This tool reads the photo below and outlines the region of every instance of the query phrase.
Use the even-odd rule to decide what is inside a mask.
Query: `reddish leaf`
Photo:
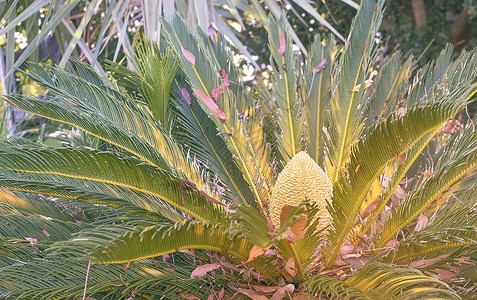
[[[219,300],[221,300],[224,296],[225,291],[223,287],[222,289],[219,293],[218,296]]]
[[[278,51],[278,52],[282,57],[285,51],[286,45],[286,41],[285,36],[280,27],[279,29],[280,41],[280,45]]]
[[[419,232],[420,231],[427,226],[428,222],[428,218],[423,214],[420,214],[418,218],[418,220],[415,228],[415,232]]]
[[[79,106],[77,104],[66,98],[63,99],[70,104],[74,105],[75,106]]]
[[[406,153],[403,153],[403,154],[399,156],[396,160],[401,164],[405,164],[404,163],[406,159]]]
[[[213,300],[214,298],[214,293],[213,293],[209,295],[207,299],[208,300]]]
[[[125,267],[124,268],[124,269],[128,269],[130,265],[131,261],[128,261]]]
[[[215,89],[212,89],[211,93],[215,101],[217,101],[218,100],[219,92],[217,88],[213,88]],[[222,93],[223,92],[219,93],[222,94]]]
[[[305,228],[307,221],[306,217],[294,223],[290,228],[291,231],[294,235],[294,241],[298,240],[303,239],[304,236],[306,231]],[[282,209],[280,216],[280,224],[283,225],[287,219],[293,208],[294,207],[286,204],[285,204]]]
[[[228,87],[230,84],[228,74],[226,72],[225,68],[222,68],[221,71],[221,76],[223,80],[223,84],[222,82],[223,88],[224,88]],[[222,94],[222,93],[223,92],[219,93]]]
[[[223,112],[211,98],[202,92],[197,90],[194,90],[195,94],[201,98],[201,99],[207,106],[221,121],[225,121],[227,118],[226,114]]]
[[[257,247],[259,246],[254,245],[251,250],[249,256],[248,260],[246,261],[248,262],[252,261],[266,252],[271,246],[271,245],[267,247],[263,248]]]
[[[41,231],[48,237],[52,236],[44,229]]]
[[[181,49],[182,53],[185,57],[191,64],[195,66],[195,56],[189,51],[181,47]]]
[[[208,264],[202,265],[196,268],[191,274],[191,279],[198,277],[202,277],[206,275],[207,273],[216,269],[220,267],[221,266],[217,263],[212,263],[214,264]]]
[[[314,75],[322,70],[327,67],[328,61],[326,57],[325,59],[324,59],[316,65],[313,69],[313,75]]]
[[[288,295],[292,294],[294,292],[295,288],[293,284],[287,284],[287,285],[283,287],[276,291],[270,299],[271,300],[281,300],[284,298],[288,298]]]
[[[191,99],[190,95],[187,90],[186,88],[182,88],[181,91],[181,93],[184,99],[185,99],[187,104],[190,105],[191,105]]]

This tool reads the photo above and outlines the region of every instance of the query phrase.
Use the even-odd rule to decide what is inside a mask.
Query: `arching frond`
[[[398,110],[401,100],[406,92],[407,84],[415,65],[412,56],[403,61],[401,52],[395,52],[389,59],[380,69],[373,83],[375,90],[370,101],[368,116],[368,124],[373,125],[382,119],[386,119],[394,112]]]
[[[272,78],[274,102],[277,107],[277,123],[279,127],[279,132],[276,132],[276,138],[278,143],[279,151],[285,164],[305,147],[303,139],[304,132],[305,118],[300,115],[303,110],[303,98],[301,100],[297,91],[300,80],[299,74],[301,69],[297,58],[292,49],[292,41],[284,23],[285,17],[283,16],[278,20],[270,16],[270,20],[268,28],[269,41],[271,54],[270,63],[273,69],[273,76]]]
[[[472,130],[467,130],[462,137],[452,144],[453,151],[448,151],[443,158],[441,167],[434,176],[427,178],[423,178],[422,182],[415,190],[402,204],[397,211],[385,224],[383,229],[376,242],[376,247],[382,247],[397,234],[398,231],[405,227],[416,218],[440,195],[453,185],[457,181],[477,166],[477,137],[477,133]]]
[[[121,148],[146,161],[167,170],[175,171],[196,184],[203,190],[204,186],[200,173],[194,168],[194,164],[183,154],[181,148],[171,140],[167,133],[147,119],[133,101],[111,88],[105,90],[69,73],[52,67],[30,64],[31,72],[26,75],[59,96],[52,98],[41,99],[13,95],[7,96],[7,103],[24,111],[75,126],[96,137]],[[75,65],[75,70],[84,66]]]
[[[237,197],[239,202],[253,205],[257,205],[249,185],[245,180],[242,173],[236,164],[230,150],[222,137],[219,136],[219,133],[214,123],[202,109],[193,95],[189,94],[191,98],[190,106],[185,99],[181,99],[177,90],[175,100],[176,114],[180,120],[177,125],[181,130],[174,131],[175,138],[188,146],[190,150],[213,174],[217,174],[226,187],[223,197],[231,202]],[[184,87],[183,89],[188,90]]]
[[[432,277],[424,275],[422,272],[412,268],[375,263],[367,266],[357,273],[343,282],[324,275],[319,275],[312,277],[305,282],[305,286],[311,293],[326,297],[329,299],[368,299],[376,300],[381,299],[418,299],[422,297],[440,299],[460,299],[459,295],[449,288],[447,284]]]
[[[129,225],[106,225],[82,231],[71,240],[57,243],[51,248],[65,255],[72,256],[99,263],[121,263],[159,256],[187,249],[204,249],[218,252],[242,261],[247,261],[251,249],[253,244],[241,235],[230,235],[223,224],[215,225],[208,223],[185,220],[172,225],[159,225],[152,223],[141,226]],[[263,257],[249,263],[270,279],[274,280],[280,271],[269,265],[270,258]]]
[[[338,55],[338,48],[333,37],[327,40],[318,35],[315,39],[311,49],[305,74],[304,86],[302,94],[304,94],[304,108],[305,108],[309,143],[308,148],[309,155],[313,158],[318,165],[324,169],[324,162],[323,158],[324,152],[324,144],[325,136],[323,130],[327,120],[327,114],[326,112],[331,100],[331,90],[333,71]]]
[[[77,232],[82,228],[75,223],[57,220],[39,216],[6,215],[0,215],[0,236],[8,238],[30,238],[38,240],[44,240],[57,241],[69,239],[73,233]]]
[[[269,166],[270,158],[270,151],[266,143],[261,125],[238,117],[241,113],[252,105],[240,86],[238,82],[232,83],[228,78],[231,66],[223,66],[220,70],[216,69],[212,63],[215,59],[207,56],[202,44],[187,28],[186,24],[176,15],[173,20],[172,24],[164,23],[164,27],[181,61],[181,65],[196,95],[201,99],[198,103],[214,122],[218,129],[220,135],[229,146],[237,165],[243,174],[245,179],[250,186],[256,202],[262,207],[270,196],[273,179],[271,170]],[[217,103],[214,102],[216,96]]]
[[[339,180],[334,185],[334,195],[332,205],[330,210],[333,217],[333,229],[329,236],[331,242],[324,249],[324,253],[327,258],[327,266],[330,267],[334,262],[341,246],[348,236],[352,229],[363,200],[368,192],[369,187],[389,162],[396,158],[406,151],[426,134],[431,131],[441,127],[445,121],[457,113],[464,104],[467,97],[477,85],[456,90],[453,94],[438,99],[433,103],[425,106],[417,105],[403,117],[389,119],[385,122],[381,123],[367,135],[365,139],[359,141],[353,148],[347,174],[341,175]],[[421,122],[424,117],[427,122]]]
[[[207,220],[215,223],[223,218],[223,210],[220,205],[215,204],[205,195],[196,189],[193,184],[184,181],[151,165],[145,164],[135,159],[129,158],[121,158],[112,153],[81,149],[70,149],[66,148],[54,149],[49,148],[37,149],[6,148],[2,147],[0,151],[0,174],[2,170],[20,172],[16,175],[21,179],[21,173],[47,174],[111,184],[152,195],[193,216],[200,220]]]
[[[354,20],[351,27],[350,34],[339,60],[339,64],[340,68],[337,72],[334,83],[331,88],[332,92],[331,107],[328,118],[329,125],[328,130],[330,138],[328,142],[328,147],[329,154],[326,156],[330,163],[329,176],[332,183],[338,180],[341,168],[345,166],[349,159],[352,145],[357,141],[363,129],[363,123],[364,117],[362,113],[366,106],[367,100],[365,84],[372,61],[373,53],[373,38],[380,25],[382,16],[382,8],[384,1],[376,1],[367,0],[362,3]]]

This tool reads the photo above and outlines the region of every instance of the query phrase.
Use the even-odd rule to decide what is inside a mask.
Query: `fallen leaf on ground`
[[[260,295],[251,290],[245,289],[244,290],[240,290],[235,293],[231,298],[228,299],[232,300],[239,299],[240,297],[244,295],[254,300],[270,300],[266,296]]]
[[[295,289],[295,288],[293,284],[287,284],[287,285],[283,287],[276,291],[270,299],[271,300],[281,300],[286,297],[288,298],[288,295],[293,293]]]
[[[191,274],[191,279],[198,277],[202,277],[206,275],[207,273],[216,269],[220,267],[221,266],[217,263],[212,263],[214,264],[208,264],[202,265],[196,268]]]

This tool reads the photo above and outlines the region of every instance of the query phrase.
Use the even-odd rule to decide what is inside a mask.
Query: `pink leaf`
[[[77,104],[66,98],[63,99],[70,104],[77,106],[79,106]]]
[[[213,25],[212,24],[208,26],[208,34],[214,45],[216,45],[218,38],[218,37]]]
[[[225,88],[229,86],[230,85],[228,73],[227,75],[225,68],[222,68],[221,71],[221,76],[223,80],[223,87]]]
[[[191,105],[191,99],[190,95],[187,90],[186,88],[182,88],[181,91],[181,93],[184,99],[185,99],[187,104],[190,105]]]
[[[227,118],[226,114],[223,112],[211,98],[202,92],[197,90],[194,90],[195,94],[199,97],[201,98],[201,99],[207,106],[221,121],[225,121]]]
[[[326,57],[325,59],[324,59],[315,66],[313,70],[313,75],[314,75],[322,70],[327,67],[328,61]]]
[[[207,273],[216,269],[220,267],[221,266],[217,263],[212,263],[214,264],[208,264],[202,265],[196,268],[191,274],[191,279],[198,277],[202,277],[206,275]]]
[[[207,299],[208,300],[213,300],[214,298],[214,293],[213,293],[209,295]]]
[[[219,293],[218,296],[219,300],[221,300],[224,296],[225,291],[223,287],[222,289]]]
[[[193,65],[195,66],[195,56],[189,51],[181,47],[181,50],[186,59]]]
[[[43,230],[42,230],[44,234],[48,237],[51,236],[44,228]]]
[[[417,225],[416,223],[415,231],[418,232],[420,231],[427,226],[428,222],[428,218],[423,214],[420,214],[418,218]]]
[[[211,92],[214,99],[216,101],[218,100],[219,92],[217,88],[213,88]],[[219,93],[222,94],[222,93],[223,92]]]
[[[280,41],[280,45],[278,51],[278,52],[282,57],[285,51],[286,45],[286,41],[285,36],[280,27],[279,29]]]

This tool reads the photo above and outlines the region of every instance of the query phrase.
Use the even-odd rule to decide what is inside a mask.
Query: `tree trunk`
[[[427,27],[427,23],[426,10],[424,2],[424,0],[412,0],[412,5],[414,17],[417,29],[418,28],[426,29]]]

